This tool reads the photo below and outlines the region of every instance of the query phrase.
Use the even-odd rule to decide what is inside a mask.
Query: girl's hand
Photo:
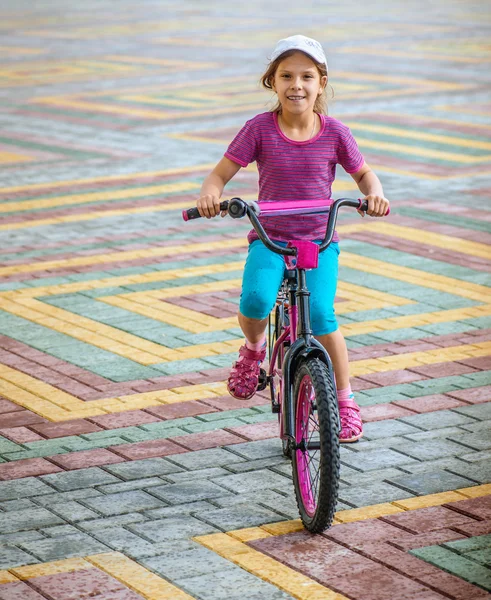
[[[197,207],[199,212],[202,217],[211,218],[215,217],[221,212],[221,216],[224,217],[228,211],[220,211],[220,197],[210,194],[205,195],[200,197],[197,202]]]
[[[376,217],[382,217],[386,216],[389,206],[389,201],[382,196],[372,195],[368,195],[364,198],[368,203],[368,208],[366,212],[369,216]],[[363,217],[365,216],[365,212],[358,210],[359,214]]]

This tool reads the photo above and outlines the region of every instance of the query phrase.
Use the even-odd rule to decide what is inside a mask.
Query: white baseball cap
[[[302,52],[314,59],[317,63],[325,64],[327,70],[327,60],[323,49],[320,43],[313,39],[302,35],[295,35],[279,40],[276,45],[271,56],[271,62],[275,60],[284,53],[290,50],[297,50]]]

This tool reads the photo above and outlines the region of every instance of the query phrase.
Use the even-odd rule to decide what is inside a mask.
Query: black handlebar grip
[[[201,216],[199,212],[197,207],[195,207],[190,209],[184,210],[182,212],[182,217],[184,221],[186,221],[201,218]],[[228,201],[224,201],[220,203],[220,210],[223,211],[227,210],[229,202]]]
[[[358,211],[359,210],[366,212],[368,208],[368,201],[363,201],[360,199],[358,199],[359,203]],[[386,210],[385,216],[388,216],[390,213],[390,207]]]

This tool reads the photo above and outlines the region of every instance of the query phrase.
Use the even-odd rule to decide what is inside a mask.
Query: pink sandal
[[[258,351],[251,350],[244,345],[239,350],[239,358],[234,364],[228,379],[227,388],[230,394],[235,398],[241,400],[246,400],[252,398],[256,392],[258,384],[261,364],[265,358],[266,354],[266,347]]]
[[[341,431],[339,437],[340,443],[350,443],[355,442],[363,436],[363,427],[359,407],[352,397],[347,400],[339,400],[338,402],[341,425]]]

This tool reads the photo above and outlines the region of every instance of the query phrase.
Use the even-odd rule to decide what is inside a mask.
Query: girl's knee
[[[261,320],[265,319],[271,311],[274,304],[275,297],[271,303],[271,299],[257,291],[252,291],[249,293],[243,291],[241,296],[240,305],[240,311],[243,316],[250,319]]]
[[[339,327],[337,322],[336,317],[333,311],[322,311],[324,310],[316,311],[315,309],[311,311],[311,318],[312,328],[314,335],[318,336],[331,334],[338,330]]]

